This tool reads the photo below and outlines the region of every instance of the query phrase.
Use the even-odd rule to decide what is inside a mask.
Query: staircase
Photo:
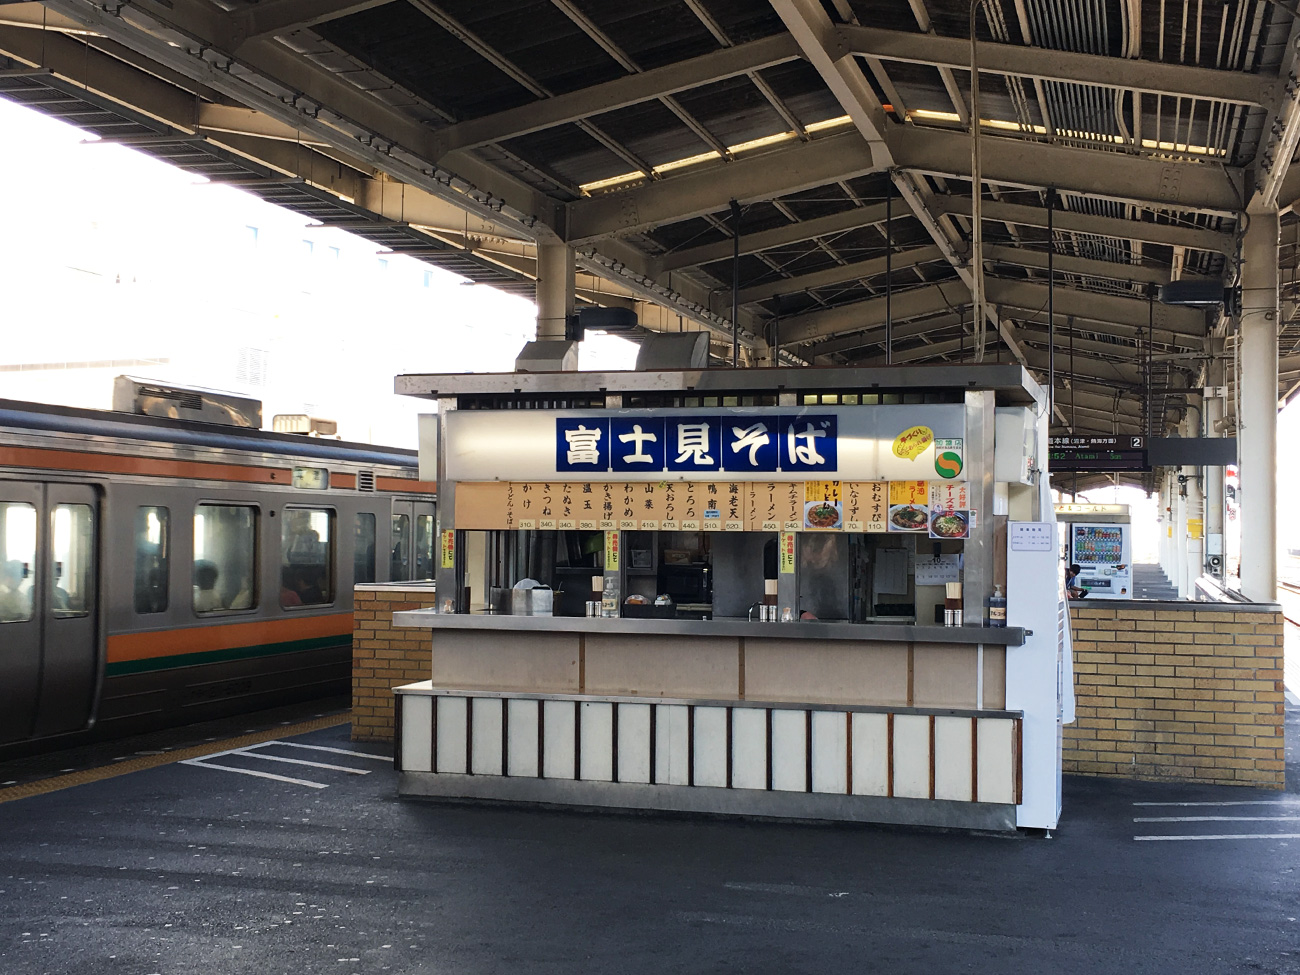
[[[1176,601],[1180,599],[1177,589],[1172,585],[1158,564],[1133,564],[1133,598],[1145,600],[1163,600]]]

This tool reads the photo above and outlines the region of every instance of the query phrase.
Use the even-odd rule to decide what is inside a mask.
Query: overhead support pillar
[[[573,314],[575,305],[575,269],[576,255],[573,247],[563,244],[540,244],[536,246],[537,258],[536,302],[538,310],[537,321],[537,341],[565,340],[568,317]]]
[[[575,309],[575,249],[569,245],[539,243],[536,247],[537,260],[536,301],[538,311],[536,340],[525,345],[516,360],[515,370],[519,372],[558,371],[576,371],[578,367],[578,343],[569,337],[568,323]]]
[[[1240,326],[1240,374],[1236,377],[1240,402],[1238,445],[1241,500],[1241,542],[1240,581],[1242,594],[1256,603],[1277,601],[1277,487],[1276,483],[1279,280],[1278,269],[1279,215],[1276,209],[1251,208],[1242,247],[1242,312]]]

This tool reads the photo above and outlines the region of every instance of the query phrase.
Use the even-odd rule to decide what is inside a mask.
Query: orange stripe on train
[[[109,664],[278,643],[331,636],[350,636],[353,624],[352,613],[336,613],[322,616],[261,620],[138,633],[110,635],[107,640],[107,659]]]
[[[148,475],[165,477],[267,483],[290,484],[292,472],[287,468],[272,468],[191,461],[180,461],[29,447],[1,447],[0,452],[0,466],[28,467],[42,469],[91,473]]]

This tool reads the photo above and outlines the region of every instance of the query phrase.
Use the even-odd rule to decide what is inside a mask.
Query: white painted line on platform
[[[1186,817],[1156,817],[1134,818],[1133,823],[1186,822],[1285,822],[1300,821],[1300,816],[1190,816]]]
[[[319,789],[328,788],[325,784],[253,770],[208,763],[205,759],[184,760],[180,763],[202,768],[224,770],[267,779]]]
[[[392,755],[376,754],[324,746],[287,742],[267,743],[283,745],[289,747],[319,751],[347,756],[367,758],[387,763],[392,761]]]
[[[355,775],[363,775],[370,774],[370,770],[357,769],[349,767],[278,756],[262,754],[254,751],[251,748],[234,753],[249,758],[284,763],[335,771],[339,771]]]
[[[1233,834],[1211,835],[1161,835],[1135,836],[1134,841],[1209,841],[1250,839],[1267,840],[1300,839],[1300,833],[1278,833],[1276,834]]]
[[[1239,800],[1237,801],[1192,802],[1136,802],[1131,805],[1138,807],[1209,807],[1232,806],[1264,805],[1271,806],[1300,806],[1300,800]]]

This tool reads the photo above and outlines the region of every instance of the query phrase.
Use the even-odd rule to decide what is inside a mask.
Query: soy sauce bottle
[[[1001,585],[995,585],[993,594],[986,599],[987,615],[987,626],[992,627],[1007,627],[1007,598],[1002,592]]]

